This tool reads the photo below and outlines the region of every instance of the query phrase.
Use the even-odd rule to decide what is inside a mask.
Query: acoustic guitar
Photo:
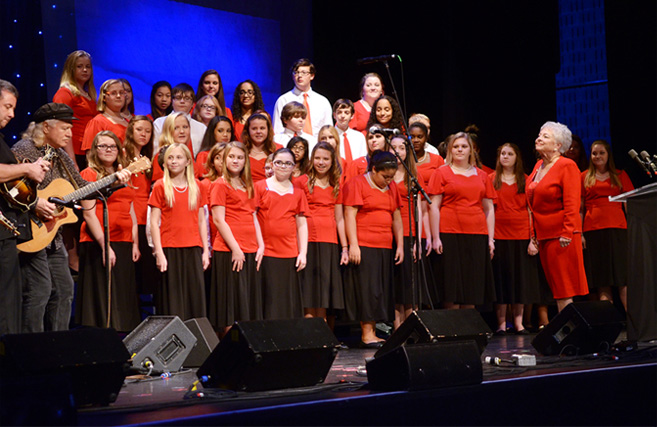
[[[38,191],[38,198],[49,199],[57,199],[57,207],[50,220],[43,220],[32,217],[31,226],[33,239],[17,245],[19,251],[33,253],[45,248],[54,238],[59,228],[63,225],[69,223],[75,223],[78,219],[71,208],[63,206],[84,199],[88,196],[113,184],[117,179],[116,172],[76,190],[67,180],[61,178],[53,180],[46,188]],[[151,168],[151,161],[146,157],[141,157],[125,168],[134,174]]]
[[[0,192],[11,206],[24,212],[28,211],[33,206],[37,199],[37,189],[38,183],[31,179],[25,176],[5,182],[0,184]],[[48,145],[43,160],[50,161],[56,156],[57,151]],[[23,163],[29,162],[28,160],[24,160]]]

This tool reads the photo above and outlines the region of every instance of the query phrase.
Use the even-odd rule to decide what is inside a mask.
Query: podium
[[[657,183],[653,183],[608,199],[612,202],[627,202],[628,243],[627,254],[628,258],[627,317],[627,340],[648,341],[657,339]]]

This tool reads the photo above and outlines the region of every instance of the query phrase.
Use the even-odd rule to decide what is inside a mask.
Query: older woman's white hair
[[[557,142],[561,143],[561,146],[559,150],[562,154],[566,152],[570,147],[572,143],[572,133],[566,125],[556,122],[548,121],[542,125],[541,130],[547,128],[551,130]]]

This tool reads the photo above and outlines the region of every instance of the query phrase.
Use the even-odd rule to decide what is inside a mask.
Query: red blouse
[[[98,114],[89,121],[84,131],[81,146],[81,150],[85,152],[91,149],[94,138],[101,131],[106,131],[104,130],[112,131],[119,139],[122,143],[124,141],[127,128],[128,122],[124,120],[124,124],[116,124],[109,120],[102,114]]]
[[[398,192],[397,185],[393,182],[386,189],[381,189],[369,179],[369,175],[360,175],[345,183],[343,205],[357,207],[358,211],[356,217],[358,245],[366,247],[392,249],[393,239],[392,225],[394,212],[399,209],[402,202]]]
[[[330,186],[323,188],[317,185],[313,186],[313,192],[311,193],[308,187],[308,175],[301,175],[294,184],[304,190],[308,204],[308,211],[306,215],[309,234],[308,242],[315,242],[338,243],[337,226],[335,216],[335,205],[342,205],[342,192],[339,191],[337,197],[333,196],[334,187]]]
[[[185,247],[203,247],[199,229],[198,210],[202,209],[207,197],[205,190],[197,179],[196,183],[199,187],[199,200],[195,210],[189,210],[188,203],[189,188],[179,193],[174,187],[174,202],[172,207],[168,206],[164,192],[164,185],[162,180],[157,180],[154,185],[152,193],[149,200],[149,206],[161,209],[161,220],[160,231],[162,247],[182,248]]]
[[[444,159],[439,155],[431,153],[425,152],[429,157],[429,162],[424,163],[416,165],[417,169],[419,175],[421,175],[425,183],[429,183],[431,176],[436,169],[445,164]]]
[[[497,191],[497,198],[495,201],[495,239],[500,240],[528,240],[530,237],[530,224],[527,197],[525,193],[518,193],[518,187],[517,183],[510,185],[502,182],[500,187]],[[489,175],[491,182],[495,180],[495,172]]]
[[[626,218],[623,209],[623,203],[609,201],[609,196],[615,196],[634,189],[634,187],[628,176],[624,171],[620,171],[619,177],[621,182],[622,188],[612,186],[610,178],[604,181],[596,180],[592,187],[585,188],[584,181],[588,171],[581,173],[582,182],[582,186],[581,190],[585,208],[585,214],[583,226],[583,231],[590,231],[611,228],[617,228],[626,229],[627,225]]]
[[[129,187],[125,187],[114,192],[107,200],[109,220],[110,242],[133,242],[132,227],[133,225],[130,213],[131,204],[135,196],[135,190]],[[85,168],[80,174],[82,178],[89,182],[94,182],[98,180],[98,174],[96,170],[89,168]],[[80,232],[80,242],[94,242],[95,240],[88,232],[86,222],[83,222]],[[101,226],[103,226],[103,204],[99,200],[96,204],[95,212]]]
[[[308,210],[308,205],[304,192],[294,185],[286,194],[281,194],[268,188],[266,180],[261,180],[255,183],[255,196],[257,211],[257,216],[265,245],[265,256],[277,258],[294,258],[298,256],[296,216],[305,214]]]
[[[442,194],[443,196],[440,208],[440,233],[479,234],[489,235],[482,200],[486,198],[492,200],[496,199],[496,193],[488,176],[483,170],[476,168],[477,175],[466,176],[454,173],[449,165],[445,165],[435,170],[429,182],[427,193],[432,196]]]
[[[78,120],[72,120],[72,147],[76,155],[84,155],[85,151],[81,147],[85,129],[89,121],[95,117],[98,113],[95,100],[80,95],[75,97],[68,87],[60,87],[53,97],[53,102],[66,104],[73,109],[73,114]]]
[[[232,188],[223,178],[219,178],[212,184],[210,194],[210,206],[225,206],[225,220],[229,227],[235,239],[244,253],[255,253],[258,248],[254,218],[253,214],[256,207],[254,198],[249,199],[246,191]],[[213,240],[213,249],[217,251],[227,252],[231,251],[218,231]]]

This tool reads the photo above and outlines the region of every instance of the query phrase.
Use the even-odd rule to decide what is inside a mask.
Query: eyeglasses
[[[217,109],[216,106],[212,105],[201,105],[200,107],[206,110],[211,111],[215,111]]]
[[[303,70],[301,71],[295,71],[294,70],[293,75],[307,76],[313,74],[309,71]]]
[[[239,93],[240,96],[252,96],[254,95],[254,91],[252,90],[240,90]]]
[[[295,163],[293,162],[287,161],[283,161],[277,160],[273,162],[274,165],[280,168],[287,168],[294,167]]]
[[[97,145],[97,149],[100,151],[113,151],[118,149],[117,145],[113,145],[99,144],[101,145]]]
[[[126,96],[127,92],[124,90],[122,91],[117,91],[107,92],[106,90],[105,94],[108,96],[115,97],[121,97]]]
[[[193,98],[191,96],[187,96],[177,95],[173,97],[174,100],[179,101],[192,102],[193,100]]]

